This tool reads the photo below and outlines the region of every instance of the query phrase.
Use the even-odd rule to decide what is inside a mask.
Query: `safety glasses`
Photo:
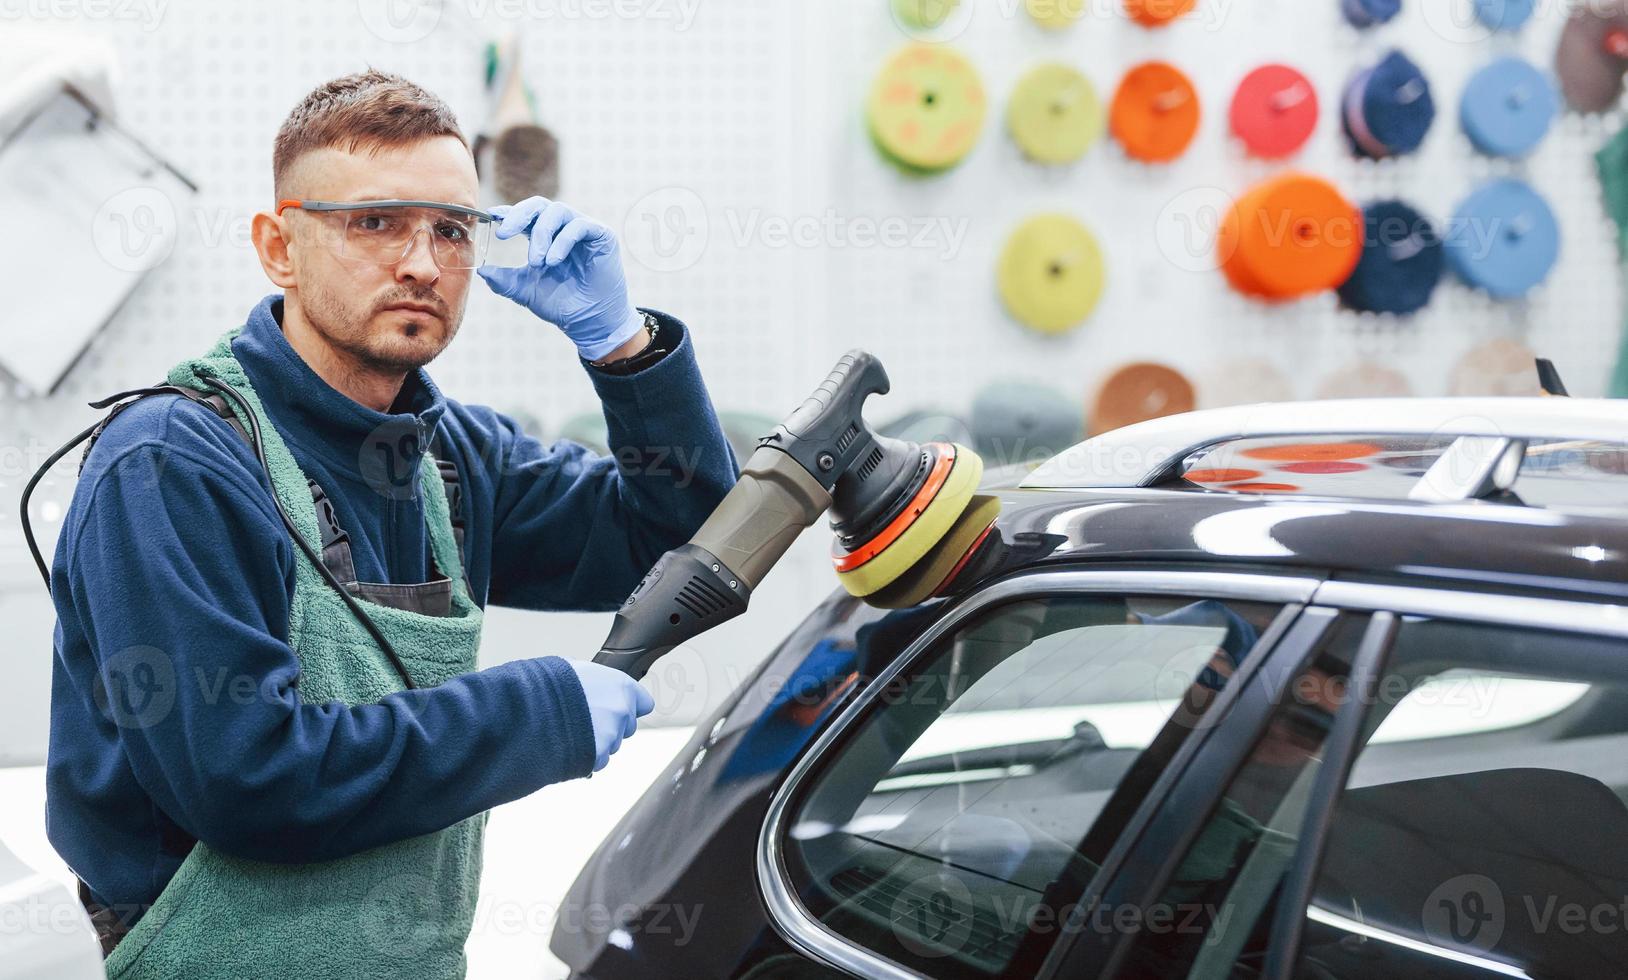
[[[431,254],[438,267],[444,270],[475,269],[484,263],[493,235],[493,216],[484,211],[460,205],[418,200],[382,200],[351,202],[292,200],[279,201],[276,212],[279,216],[288,208],[302,209],[318,218],[323,242],[335,253],[348,260],[384,266],[394,265],[406,257],[421,231],[427,232]]]

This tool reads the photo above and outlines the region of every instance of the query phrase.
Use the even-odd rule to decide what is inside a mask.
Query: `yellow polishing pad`
[[[1089,78],[1069,66],[1057,62],[1037,66],[1019,81],[1008,103],[1007,123],[1014,140],[1029,157],[1041,163],[1068,163],[1081,157],[1105,130],[1105,118],[1102,104]]]
[[[867,105],[867,120],[873,139],[890,158],[911,169],[933,172],[948,169],[961,161],[976,143],[983,125],[986,103],[982,82],[971,63],[948,46],[918,43],[905,46],[889,60],[874,84]]]
[[[1045,333],[1061,333],[1073,328],[1086,319],[1099,302],[1105,283],[1104,261],[1097,240],[1089,230],[1065,214],[1041,214],[1026,221],[1009,237],[998,263],[998,289],[1008,311],[1023,324]]]
[[[840,582],[850,594],[861,597],[870,595],[896,580],[925,556],[949,532],[971,498],[982,476],[983,460],[972,450],[959,444],[934,443],[937,454],[927,480],[910,504],[871,540],[850,551],[842,549],[839,541],[833,548],[833,561]]]
[[[1025,7],[1030,16],[1041,26],[1051,30],[1058,30],[1068,27],[1083,14],[1086,6],[1084,0],[1025,0]]]
[[[999,514],[1000,500],[991,495],[975,495],[940,542],[930,550],[927,555],[885,587],[863,598],[866,603],[876,608],[897,609],[913,606],[929,599],[973,547]]]

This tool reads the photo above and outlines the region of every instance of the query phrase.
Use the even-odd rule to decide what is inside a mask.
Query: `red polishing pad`
[[[1241,82],[1233,98],[1230,113],[1231,129],[1254,156],[1272,159],[1288,156],[1302,147],[1315,130],[1319,115],[1319,106],[1315,88],[1307,77],[1292,67],[1280,64],[1268,64],[1254,70]]]

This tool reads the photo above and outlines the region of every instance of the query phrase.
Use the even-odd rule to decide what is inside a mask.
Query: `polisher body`
[[[857,460],[868,459],[876,440],[860,414],[868,395],[887,392],[890,384],[880,361],[868,352],[853,349],[843,356],[821,385],[775,430],[760,440],[737,482],[690,542],[662,556],[620,607],[607,640],[595,660],[642,678],[653,662],[683,642],[745,611],[752,589],[787,550],[793,540],[833,505],[832,491]]]
[[[639,677],[672,648],[745,611],[752,591],[789,548],[798,535],[828,511],[837,540],[833,555],[840,582],[851,592],[891,603],[920,601],[926,597],[993,523],[994,510],[982,504],[967,518],[982,466],[972,449],[947,443],[917,444],[872,433],[861,413],[866,398],[890,390],[882,364],[869,352],[853,350],[844,355],[824,381],[788,418],[757,443],[737,482],[690,541],[662,556],[620,607],[604,646],[594,659]],[[943,547],[960,549],[945,562]]]

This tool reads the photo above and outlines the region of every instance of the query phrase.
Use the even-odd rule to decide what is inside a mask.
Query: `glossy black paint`
[[[606,838],[567,894],[550,947],[574,972],[598,980],[630,978],[833,977],[838,974],[796,956],[770,925],[755,881],[757,839],[771,798],[791,766],[840,707],[955,601],[954,597],[891,613],[873,609],[837,590],[814,609],[715,714],[699,724],[694,738]],[[1628,520],[1494,504],[1441,505],[1259,496],[1182,490],[1030,491],[996,487],[1003,504],[998,526],[1008,559],[983,571],[983,581],[960,583],[962,593],[1014,572],[1040,567],[1114,565],[1246,571],[1263,567],[1312,575],[1573,597],[1628,598]]]

